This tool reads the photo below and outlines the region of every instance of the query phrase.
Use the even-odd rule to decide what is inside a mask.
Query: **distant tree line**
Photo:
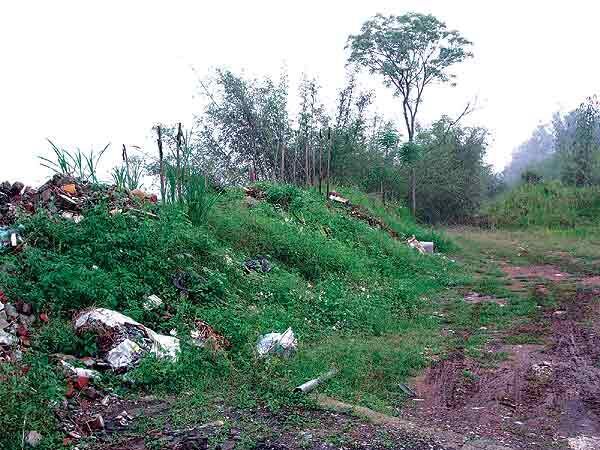
[[[510,186],[520,182],[531,183],[537,183],[543,180],[561,180],[564,184],[580,187],[600,184],[600,104],[596,96],[587,98],[578,108],[565,114],[555,113],[553,118],[552,123],[538,126],[529,139],[518,147],[513,154],[512,160],[504,171],[504,179]]]
[[[254,180],[273,180],[307,186],[327,193],[326,180],[333,186],[354,185],[387,201],[404,201],[422,219],[429,221],[460,221],[477,211],[484,198],[495,189],[498,180],[484,160],[490,134],[485,128],[460,126],[460,120],[469,110],[454,118],[444,116],[426,128],[416,120],[426,91],[432,83],[453,83],[454,75],[448,69],[470,57],[470,42],[432,16],[411,13],[403,16],[377,16],[364,23],[360,33],[348,37],[349,69],[345,85],[339,89],[335,105],[325,106],[321,97],[321,87],[315,78],[304,76],[296,93],[291,94],[286,73],[277,78],[251,78],[227,69],[217,69],[199,83],[206,102],[205,107],[177,143],[177,126],[161,125],[161,140],[171,167],[176,147],[181,149],[186,162],[218,185],[241,185]],[[404,123],[396,124],[384,119],[376,110],[374,93],[359,86],[356,73],[363,68],[381,77],[398,97]],[[298,113],[290,115],[289,97],[297,94]],[[158,164],[150,164],[151,172],[158,173]]]

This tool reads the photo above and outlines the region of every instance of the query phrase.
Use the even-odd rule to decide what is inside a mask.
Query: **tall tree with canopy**
[[[450,67],[473,56],[468,50],[472,43],[460,35],[458,31],[448,30],[445,24],[433,16],[416,13],[409,13],[399,16],[389,16],[377,15],[363,24],[360,34],[349,36],[347,46],[350,50],[348,63],[364,67],[371,73],[383,76],[385,85],[394,89],[394,94],[402,99],[403,114],[410,145],[414,140],[419,109],[422,103],[425,88],[435,83],[453,83],[455,75],[449,72]],[[416,187],[414,166],[411,172],[411,199],[413,214],[416,210]],[[415,147],[411,144],[407,149]]]

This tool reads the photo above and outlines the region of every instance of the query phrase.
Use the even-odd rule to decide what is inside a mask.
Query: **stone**
[[[6,332],[2,330],[0,330],[0,345],[11,346],[16,344],[17,342],[17,337],[13,335]]]
[[[0,330],[5,330],[10,325],[8,321],[0,317]]]
[[[18,317],[18,313],[14,305],[8,303],[4,305],[5,307],[5,311],[9,319],[15,319]]]
[[[33,447],[37,447],[40,443],[42,439],[42,435],[39,432],[35,431],[30,431],[27,435],[25,440],[28,446]]]

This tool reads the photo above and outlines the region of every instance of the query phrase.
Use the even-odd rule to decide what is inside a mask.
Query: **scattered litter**
[[[404,393],[410,397],[416,397],[416,392],[408,386],[409,385],[403,383],[399,383],[399,386],[400,388]]]
[[[190,293],[199,290],[200,286],[204,284],[204,279],[194,272],[190,271],[182,272],[184,271],[180,271],[172,276],[172,283],[181,293],[186,295]]]
[[[255,258],[247,259],[243,265],[245,270],[249,273],[252,271],[266,273],[270,272],[272,269],[272,267],[268,260],[263,256],[258,256]]]
[[[534,377],[539,381],[544,381],[549,380],[552,375],[553,371],[551,362],[547,361],[543,361],[540,363],[534,364],[531,366],[531,370]]]
[[[294,389],[297,392],[308,393],[315,389],[318,386],[324,382],[334,377],[338,373],[337,369],[334,368],[314,379],[308,381],[299,386]]]
[[[92,379],[96,378],[100,375],[97,371],[89,369],[75,367],[69,363],[61,359],[61,364],[63,368],[67,375],[78,377],[84,377],[82,378]]]
[[[129,422],[133,420],[133,417],[128,414],[125,410],[115,417],[115,420],[122,426],[126,426],[130,423]]]
[[[421,242],[414,235],[405,241],[409,247],[416,249],[419,253],[424,254],[432,254],[434,251],[434,242]]]
[[[342,195],[334,191],[328,192],[328,196],[329,200],[334,201],[338,203],[340,203],[344,205],[350,205],[350,200],[341,196]]]
[[[74,328],[79,333],[86,331],[96,333],[98,337],[97,341],[100,352],[106,362],[115,370],[126,370],[134,366],[144,354],[151,353],[159,357],[174,359],[180,350],[179,340],[174,337],[159,334],[128,317],[118,312],[102,308],[93,308],[84,311],[77,315],[74,321]]]
[[[23,240],[20,234],[22,227],[14,227],[0,226],[0,248],[15,248],[19,246],[23,241]]]
[[[289,328],[283,333],[271,333],[261,336],[257,344],[257,351],[259,356],[263,357],[269,354],[271,354],[287,358],[293,355],[297,348],[297,341],[291,328]]]
[[[83,215],[77,214],[70,211],[64,211],[61,215],[64,219],[72,221],[77,224],[83,220]]]
[[[163,305],[163,302],[161,298],[154,294],[150,295],[150,297],[149,295],[143,305],[143,308],[148,311],[150,311],[159,308]]]
[[[190,335],[194,344],[199,347],[203,347],[208,344],[217,350],[226,349],[231,347],[230,342],[223,336],[217,332],[212,327],[202,320],[195,320],[196,329],[191,331]]]

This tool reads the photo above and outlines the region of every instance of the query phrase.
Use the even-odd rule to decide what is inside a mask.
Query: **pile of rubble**
[[[20,360],[24,349],[30,346],[30,328],[36,320],[31,304],[20,301],[14,303],[10,303],[4,293],[0,290],[0,362],[8,361],[13,362]],[[46,314],[40,314],[39,319],[45,323],[48,319]]]
[[[110,211],[119,212],[126,210],[138,211],[134,208],[142,201],[157,203],[157,196],[153,194],[148,194],[138,189],[127,192],[120,190],[115,186],[87,183],[70,176],[56,174],[49,180],[37,189],[27,187],[21,182],[10,183],[4,182],[0,184],[0,242],[6,242],[1,233],[4,229],[5,234],[16,221],[18,212],[30,214],[41,208],[53,215],[59,215],[64,218],[78,222],[83,218],[82,211],[86,208],[104,202],[108,204]]]

